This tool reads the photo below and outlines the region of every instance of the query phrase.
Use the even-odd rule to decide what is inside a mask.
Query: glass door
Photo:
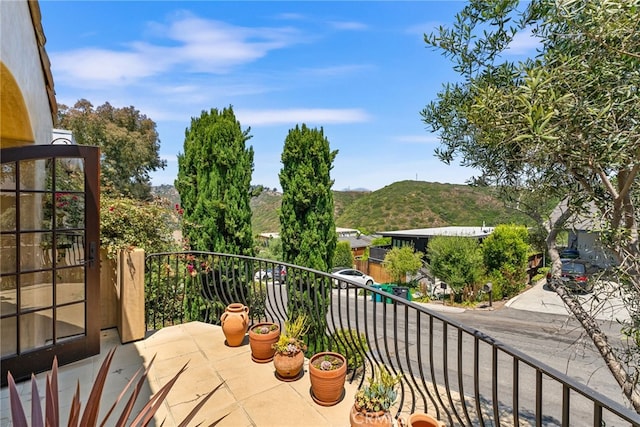
[[[17,379],[28,378],[32,372],[48,370],[55,355],[61,365],[99,353],[100,308],[99,303],[99,183],[99,149],[95,147],[68,145],[36,146],[7,148],[1,151],[0,196],[0,345],[2,384],[6,384],[7,370]]]

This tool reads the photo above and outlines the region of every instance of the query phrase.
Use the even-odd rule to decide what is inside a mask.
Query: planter
[[[429,415],[424,413],[414,413],[409,416],[408,421],[408,427],[445,427],[444,423]]]
[[[236,347],[241,345],[246,334],[249,322],[248,314],[249,308],[240,303],[233,303],[228,305],[221,317],[221,323],[223,332],[226,338],[227,344],[232,347]]]
[[[273,360],[277,378],[283,381],[295,381],[301,377],[304,360],[304,355],[302,351],[300,351],[293,356],[277,353],[275,353]]]
[[[280,334],[280,329],[277,324],[270,322],[261,322],[251,327],[249,331],[249,341],[251,349],[251,357],[254,362],[259,363],[266,363],[272,361],[276,350],[272,348],[272,345],[278,341]],[[274,330],[270,330],[266,333],[257,333],[256,330],[262,328],[270,328],[274,325],[278,328]]]
[[[390,412],[386,411],[368,412],[361,410],[358,406],[354,404],[350,412],[350,423],[351,427],[362,427],[366,426],[385,427],[391,427],[393,424],[393,418]]]
[[[311,384],[311,396],[316,403],[323,406],[333,406],[342,400],[345,394],[344,386],[347,368],[347,362],[345,357],[339,353],[331,352],[323,352],[313,355],[309,362],[309,372]],[[341,366],[326,370],[321,369],[321,365],[323,361],[329,361],[325,359],[330,359],[330,362],[335,366],[336,362]]]

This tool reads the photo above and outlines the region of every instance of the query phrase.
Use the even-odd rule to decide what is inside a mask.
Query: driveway
[[[600,282],[594,289],[592,293],[584,295],[577,295],[577,296],[585,310],[596,313],[595,317],[601,320],[622,321],[631,319],[629,313],[623,303],[619,293],[615,289],[614,283],[606,282]],[[538,283],[519,295],[513,298],[506,303],[508,307],[520,310],[566,315],[571,315],[559,296],[548,287],[545,280],[538,281]]]

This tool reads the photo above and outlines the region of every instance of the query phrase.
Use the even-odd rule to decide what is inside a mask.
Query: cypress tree
[[[190,127],[185,131],[184,152],[178,156],[178,176],[174,184],[180,195],[183,211],[183,233],[191,249],[245,255],[253,255],[253,239],[251,226],[250,187],[254,153],[252,147],[245,147],[246,141],[250,139],[249,128],[243,131],[230,106],[220,111],[213,109],[209,112],[203,111],[199,118],[192,118]]]
[[[282,155],[283,166],[279,175],[283,193],[280,215],[283,261],[327,272],[332,265],[337,239],[334,219],[333,182],[329,175],[338,151],[331,151],[329,142],[323,133],[323,129],[310,129],[304,124],[290,130],[286,138]],[[289,315],[293,317],[306,311],[313,301],[326,310],[331,284],[326,281],[312,279],[301,274],[296,278],[288,277],[288,293]],[[326,313],[317,313],[317,317],[310,319],[310,328],[307,334],[310,353],[325,346]]]

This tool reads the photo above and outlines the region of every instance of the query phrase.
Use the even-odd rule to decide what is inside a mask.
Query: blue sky
[[[475,171],[441,163],[433,155],[439,139],[427,131],[419,113],[436,95],[444,83],[457,79],[448,60],[426,46],[422,38],[440,25],[449,25],[465,3],[458,1],[367,2],[363,1],[307,1],[287,2],[265,1],[140,1],[40,1],[40,6],[58,102],[70,106],[83,97],[96,107],[107,102],[116,107],[133,106],[156,123],[161,143],[160,154],[168,163],[167,168],[152,174],[153,185],[172,184],[177,174],[177,154],[183,152],[184,134],[192,119],[205,110],[232,106],[243,129],[251,127],[249,142],[255,152],[252,183],[280,189],[279,178],[282,148],[289,129],[305,122],[310,127],[323,128],[332,150],[339,150],[332,172],[335,190],[363,188],[375,190],[400,180],[415,180],[463,184]],[[535,42],[528,34],[521,34],[512,47],[513,54],[527,54],[535,50]]]

